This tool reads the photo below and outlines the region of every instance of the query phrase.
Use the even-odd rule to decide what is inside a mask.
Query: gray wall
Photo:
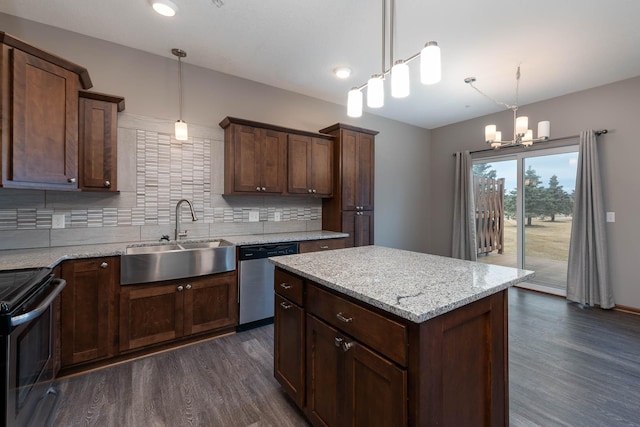
[[[187,57],[184,66],[184,108],[183,117],[190,125],[197,124],[213,131],[225,116],[234,116],[303,130],[316,131],[337,122],[341,122],[380,131],[376,141],[375,239],[377,244],[419,251],[425,251],[429,219],[427,210],[429,196],[427,191],[430,134],[427,130],[366,114],[360,120],[346,117],[346,107],[190,65]],[[126,113],[146,119],[147,123],[175,121],[178,114],[177,63],[175,59],[161,57],[107,42],[6,15],[0,13],[0,29],[6,32],[86,67],[89,71],[94,85],[91,90],[124,96],[126,100]],[[14,201],[30,199],[29,190],[5,193],[0,209],[15,209]],[[132,152],[119,151],[119,161]],[[19,245],[21,237],[14,234],[10,237]],[[215,181],[217,174],[212,170],[214,188],[221,183]],[[189,50],[188,46],[174,46],[167,44],[167,53],[173,46]],[[67,208],[77,207],[78,202],[69,202]],[[119,147],[126,146],[119,139]]]
[[[616,211],[616,223],[607,223],[607,243],[614,296],[616,304],[640,309],[640,281],[638,273],[638,264],[640,260],[640,228],[637,222],[640,209],[640,191],[631,178],[637,175],[640,147],[637,130],[640,107],[640,77],[639,77],[521,107],[519,111],[522,115],[529,115],[530,121],[551,120],[552,138],[579,134],[582,130],[607,128],[611,132],[600,137],[598,142],[606,211]],[[495,123],[507,133],[512,131],[511,114],[507,111],[435,129],[431,132],[430,181],[431,203],[430,207],[431,227],[427,252],[449,256],[451,247],[450,241],[452,222],[452,200],[454,165],[452,155],[455,151],[485,149],[486,145],[483,141],[485,124]]]

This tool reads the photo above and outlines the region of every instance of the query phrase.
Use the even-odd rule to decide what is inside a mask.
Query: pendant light
[[[347,107],[347,116],[352,117],[362,117],[363,91],[366,87],[367,104],[368,108],[379,108],[384,106],[384,80],[389,74],[391,78],[391,95],[395,98],[403,98],[410,95],[410,72],[408,64],[418,58],[421,58],[420,71],[422,84],[431,84],[438,83],[441,79],[441,62],[440,49],[437,42],[433,41],[426,43],[424,48],[403,60],[394,61],[393,49],[394,45],[395,19],[395,0],[382,0],[382,69],[380,74],[375,74],[365,83],[352,89],[348,92]],[[390,29],[387,34],[387,1],[390,1]],[[387,68],[387,57],[385,51],[387,44],[387,35],[390,54],[390,62],[391,68]]]
[[[181,59],[187,56],[186,51],[174,47],[171,51],[173,55],[178,56],[179,70],[179,118],[175,124],[175,136],[176,140],[183,141],[188,140],[188,130],[187,123],[182,120],[182,98],[183,94],[182,83],[182,64]]]

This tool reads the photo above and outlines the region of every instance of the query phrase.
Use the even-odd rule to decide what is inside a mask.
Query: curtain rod
[[[471,151],[468,153],[472,154],[486,152],[497,152],[503,149],[510,149],[515,148],[520,146],[518,145],[515,145],[506,147],[499,149],[491,148]],[[556,141],[577,138],[581,135],[572,135],[569,136],[554,138],[544,141],[545,143],[550,142]],[[593,131],[598,136],[608,133],[608,129],[604,129],[600,130]],[[454,157],[457,153],[452,153]]]

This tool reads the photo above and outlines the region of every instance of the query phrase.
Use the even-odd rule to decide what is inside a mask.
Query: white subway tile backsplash
[[[321,228],[321,199],[288,197],[244,196],[224,196],[224,131],[218,127],[212,128],[189,124],[189,141],[179,142],[173,138],[173,122],[122,113],[119,117],[118,138],[118,193],[73,192],[0,189],[0,223],[1,249],[55,246],[96,243],[146,241],[159,239],[162,234],[170,234],[172,238],[175,225],[175,205],[182,197],[192,201],[199,221],[191,222],[188,210],[183,212],[183,223],[191,238],[202,238],[257,233],[316,230]],[[65,229],[51,229],[53,213],[65,215]],[[251,210],[259,212],[259,222],[249,222],[249,214]],[[278,210],[281,219],[275,223],[274,214]]]

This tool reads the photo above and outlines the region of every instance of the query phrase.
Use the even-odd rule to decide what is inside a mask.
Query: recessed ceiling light
[[[344,79],[350,77],[351,73],[351,69],[347,67],[338,67],[333,70],[333,71],[337,78]]]
[[[170,0],[149,0],[149,2],[152,6],[155,11],[161,15],[170,17],[175,15],[178,10],[177,5]]]

